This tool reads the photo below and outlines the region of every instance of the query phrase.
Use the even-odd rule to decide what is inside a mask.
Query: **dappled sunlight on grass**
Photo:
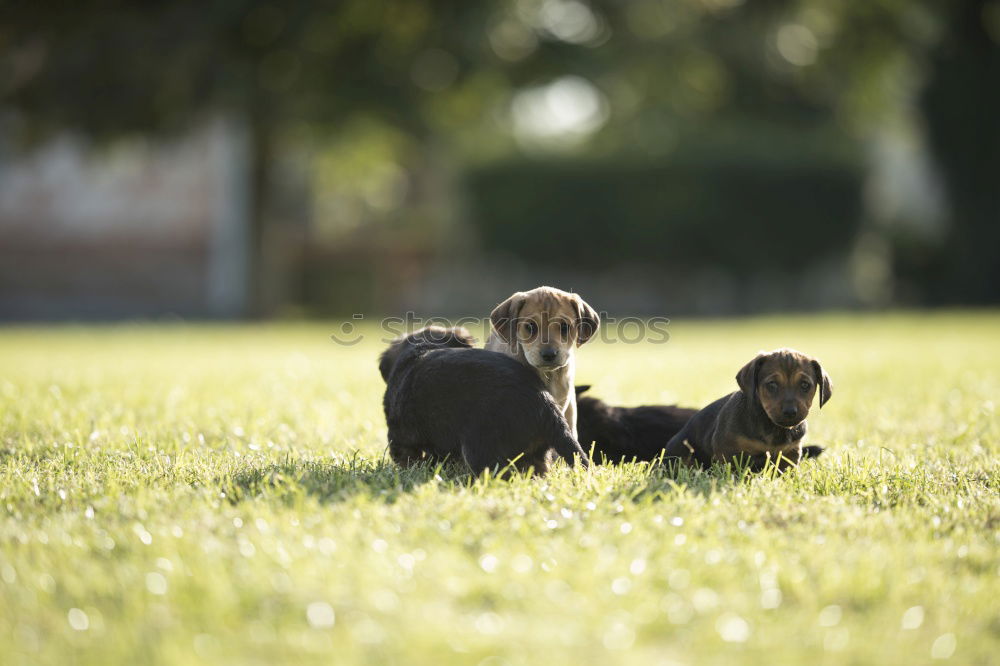
[[[807,442],[828,447],[823,455],[783,474],[749,475],[737,469],[675,470],[644,463],[571,469],[560,462],[545,479],[476,477],[455,463],[396,468],[387,457],[375,334],[355,347],[337,347],[323,325],[102,327],[0,330],[0,658],[0,663],[483,663],[616,663],[847,662],[922,663],[948,654],[956,663],[989,663],[1000,645],[995,608],[1000,570],[1000,430],[993,402],[1000,393],[1000,315],[950,314],[674,322],[667,345],[587,345],[580,350],[578,379],[598,396],[619,404],[667,401],[698,406],[735,388],[735,371],[759,349],[790,345],[819,357],[834,380],[834,398],[821,410],[813,408]]]

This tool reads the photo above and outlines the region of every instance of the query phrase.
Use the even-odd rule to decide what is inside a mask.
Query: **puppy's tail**
[[[575,466],[577,456],[582,466],[586,468],[590,466],[590,460],[574,436],[561,411],[552,399],[546,394],[546,403],[545,416],[549,423],[550,445],[560,457],[564,458],[570,466]]]
[[[820,446],[814,445],[802,447],[802,458],[817,458],[824,452],[825,448]]]

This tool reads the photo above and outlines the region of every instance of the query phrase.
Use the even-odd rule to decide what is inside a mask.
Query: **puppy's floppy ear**
[[[813,370],[815,380],[819,388],[820,399],[819,403],[820,409],[829,400],[832,395],[832,385],[831,380],[818,361],[812,359],[811,363]]]
[[[600,323],[600,316],[593,308],[577,295],[573,294],[577,311],[577,328],[578,332],[577,343],[578,346],[587,342],[598,330]]]
[[[587,391],[591,388],[591,385],[575,385],[575,392],[576,396],[579,396]]]
[[[513,342],[517,318],[525,300],[526,296],[524,292],[517,292],[495,307],[490,316],[491,323],[493,328],[502,339],[508,343]]]
[[[757,356],[740,369],[736,376],[737,383],[744,394],[756,400],[757,376],[758,369],[765,357],[765,353],[759,353]]]
[[[379,357],[379,370],[383,380],[387,382],[399,355],[400,345],[399,341],[391,344]]]

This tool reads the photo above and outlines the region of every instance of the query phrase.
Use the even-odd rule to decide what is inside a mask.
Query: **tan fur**
[[[549,287],[539,287],[526,292],[517,292],[496,307],[491,314],[492,331],[485,345],[485,349],[509,355],[534,368],[561,409],[575,437],[577,433],[576,422],[576,403],[574,387],[575,369],[575,348],[590,339],[599,327],[599,315],[577,295]]]
[[[730,436],[730,440],[717,446],[712,458],[718,462],[725,462],[738,459],[742,456],[756,457],[761,456],[765,459],[776,463],[780,460],[779,469],[783,469],[792,464],[797,464],[802,456],[802,445],[800,440],[783,445],[776,446],[763,441],[740,435]]]
[[[795,425],[805,419],[813,402],[818,386],[817,380],[811,358],[791,350],[780,350],[766,355],[760,362],[756,371],[757,377],[756,393],[764,410],[772,421],[787,426]],[[797,406],[797,413],[793,423],[788,423],[788,417],[782,416],[782,406],[793,403]]]

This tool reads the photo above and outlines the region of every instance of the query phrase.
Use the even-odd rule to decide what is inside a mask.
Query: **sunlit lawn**
[[[720,473],[670,476],[641,464],[573,471],[561,466],[546,480],[474,481],[453,469],[400,472],[386,461],[376,331],[356,346],[334,346],[329,325],[166,326],[0,329],[0,664],[299,663],[449,664],[824,663],[916,664],[943,658],[962,664],[997,663],[1000,644],[1000,437],[995,401],[1000,393],[1000,314],[955,313],[671,323],[668,344],[590,344],[580,349],[578,380],[595,385],[592,393],[616,403],[669,402],[700,405],[735,388],[735,371],[759,349],[790,345],[819,357],[835,383],[832,401],[811,415],[809,441],[829,447],[826,455],[781,478],[735,479]]]

